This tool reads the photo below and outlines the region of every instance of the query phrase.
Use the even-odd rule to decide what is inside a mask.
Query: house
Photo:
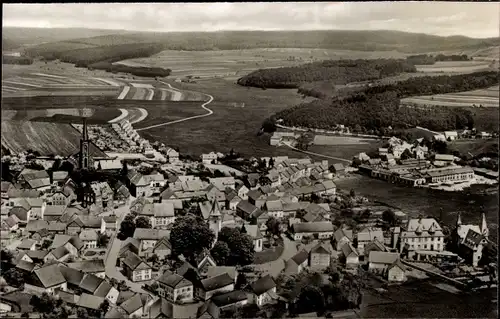
[[[183,277],[177,274],[173,273],[169,271],[165,271],[156,281],[158,285],[157,292],[160,296],[172,302],[191,302],[194,297],[194,288],[192,283]]]
[[[85,274],[81,281],[79,285],[79,288],[83,291],[91,294],[94,295],[94,293],[104,280],[104,279],[101,278],[91,274]]]
[[[149,251],[144,252],[147,258],[151,257],[153,255],[157,255],[160,260],[164,260],[165,258],[171,254],[171,250],[172,250],[171,244],[167,237],[162,237],[151,250],[150,254]]]
[[[222,274],[228,274],[233,280],[236,284],[236,281],[238,276],[238,272],[236,268],[237,267],[229,266],[208,266],[205,274],[207,278],[214,277],[215,277]]]
[[[226,195],[223,191],[220,190],[215,186],[211,184],[207,187],[207,189],[206,196],[209,201],[217,201],[221,206],[225,205]]]
[[[54,205],[61,206],[65,207],[69,205],[71,201],[74,197],[71,192],[66,191],[57,191],[50,194],[47,196],[46,201],[48,206]]]
[[[144,175],[131,169],[127,175],[129,183],[128,184],[131,195],[135,197],[139,197],[144,195],[146,197],[150,197],[154,194],[158,193],[159,195],[161,189],[166,185],[167,181],[162,174],[156,173],[157,174]]]
[[[79,299],[78,298],[77,306],[80,307],[93,310],[99,310],[101,304],[104,302],[105,298],[88,294],[86,293],[82,293]]]
[[[155,203],[151,204],[153,209],[153,215],[151,218],[151,224],[153,228],[165,228],[175,222],[175,211],[174,204],[170,202],[162,202],[160,203]]]
[[[127,256],[123,259],[122,263],[126,276],[133,282],[137,282],[150,280],[152,277],[152,270],[151,266],[144,261],[138,256],[132,252],[128,252]]]
[[[488,243],[487,234],[479,233],[472,229],[469,229],[465,238],[460,248],[460,253],[468,263],[474,265],[472,266],[477,267],[480,260],[482,256],[483,249]]]
[[[434,164],[438,166],[445,166],[450,164],[453,163],[455,158],[454,155],[448,154],[435,154],[434,160]]]
[[[415,219],[409,219],[406,230],[401,232],[401,238],[400,253],[406,248],[408,251],[408,257],[412,257],[418,251],[436,251],[440,252],[444,250],[444,235],[441,227],[434,218],[419,218]]]
[[[48,222],[43,220],[30,220],[26,225],[25,230],[31,234],[33,234],[42,230],[48,228]]]
[[[1,181],[1,198],[4,199],[8,199],[9,197],[9,192],[11,189],[15,189],[15,186],[10,182],[5,181]]]
[[[97,248],[97,245],[98,235],[96,231],[92,229],[87,229],[89,230],[84,230],[80,233],[79,237],[82,242],[84,245],[84,249],[95,248]]]
[[[147,314],[146,306],[148,305],[151,300],[147,295],[137,293],[121,303],[120,302],[120,307],[128,316],[128,318],[140,318]]]
[[[46,259],[49,261],[54,261],[63,262],[68,259],[71,255],[69,251],[63,246],[61,246],[51,251],[47,254]]]
[[[63,215],[67,207],[66,205],[59,205],[53,204],[55,205],[47,205],[44,212],[43,220],[50,221],[58,221]]]
[[[75,288],[79,288],[82,281],[85,275],[82,271],[65,266],[63,264],[59,264],[59,269],[61,273],[65,279],[67,283],[67,288],[71,290],[74,290]]]
[[[34,270],[39,268],[36,264],[22,260],[18,261],[15,268],[21,271],[26,275],[31,274]]]
[[[103,219],[105,226],[106,231],[110,232],[114,232],[118,230],[119,228],[118,223],[118,219],[116,215],[111,215],[107,216],[104,216]]]
[[[350,230],[343,228],[339,228],[334,234],[335,243],[336,247],[335,245],[337,251],[340,251],[344,245],[345,244],[351,242],[352,242],[353,236],[352,230]]]
[[[352,243],[347,243],[343,245],[341,250],[344,258],[345,258],[345,263],[347,268],[354,268],[358,266],[359,262],[359,255],[355,248],[353,247]]]
[[[233,278],[226,273],[222,273],[224,274],[217,275],[213,277],[209,277],[200,281],[200,286],[197,290],[197,296],[203,301],[210,299],[214,295],[221,293],[233,291],[235,283]]]
[[[197,318],[217,319],[220,318],[222,311],[229,309],[235,309],[248,304],[248,297],[246,292],[242,291],[233,291],[213,296],[210,300],[205,302],[199,309]]]
[[[105,278],[105,268],[104,261],[101,259],[98,259],[94,260],[90,260],[80,261],[69,263],[67,265],[68,267],[76,269],[81,271],[86,274],[92,274],[96,276],[101,278]]]
[[[333,163],[332,169],[333,173],[337,176],[341,176],[345,175],[345,167],[340,163],[335,163],[334,165]]]
[[[21,250],[32,250],[32,251],[36,250],[36,241],[34,240],[28,239],[24,239],[16,248],[16,249]]]
[[[358,232],[357,237],[357,246],[358,252],[360,256],[364,256],[364,246],[369,243],[375,240],[376,239],[379,241],[383,242],[384,240],[384,236],[381,228],[375,228],[367,227],[369,228],[365,228]]]
[[[219,177],[215,178],[209,178],[209,183],[213,185],[218,189],[223,192],[226,188],[234,189],[235,191],[236,187],[236,182],[234,178],[235,177]]]
[[[236,186],[235,190],[237,191],[237,195],[243,200],[247,200],[248,198],[248,193],[250,190],[248,187],[243,184],[239,184],[241,185]]]
[[[51,187],[50,177],[46,170],[42,170],[25,169],[19,174],[18,178],[20,182],[27,186],[31,189],[39,191],[45,191],[50,189]]]
[[[276,294],[276,283],[270,275],[267,275],[254,282],[250,285],[251,293],[250,301],[260,307],[266,304],[268,304],[279,297]]]
[[[49,249],[50,250],[58,248],[63,246],[64,247],[74,256],[79,256],[80,253],[84,247],[84,243],[76,236],[72,236],[66,235],[56,234]]]
[[[107,281],[102,281],[98,288],[94,291],[94,295],[100,297],[107,299],[110,303],[110,304],[115,305],[117,301],[119,295],[119,291],[108,283]]]
[[[320,222],[300,223],[296,223],[292,225],[292,231],[294,235],[294,240],[302,240],[302,238],[306,236],[315,238],[316,239],[321,239],[332,238],[334,231],[332,223],[328,221],[318,221]]]
[[[240,197],[238,195],[234,190],[230,189],[226,189],[225,194],[226,198],[225,199],[225,205],[226,209],[233,210],[231,211],[236,211],[237,207],[237,206],[243,199]]]
[[[446,140],[448,141],[452,141],[458,138],[458,133],[455,131],[445,131],[444,134]]]
[[[380,241],[377,239],[376,239],[371,242],[365,245],[364,248],[364,258],[363,258],[365,261],[369,259],[369,255],[371,251],[388,252],[389,252],[389,249],[384,245],[384,241]]]
[[[66,281],[59,268],[55,263],[51,265],[47,266],[34,270],[28,281],[25,284],[25,290],[40,294],[44,292],[51,294],[57,294],[57,290],[67,291],[67,285]]]
[[[268,200],[266,203],[266,208],[269,215],[276,218],[282,218],[284,214],[282,201],[278,199],[275,200]]]
[[[308,252],[304,250],[301,250],[291,258],[289,260],[285,261],[285,266],[284,270],[285,274],[298,274],[303,271],[302,270],[308,266],[308,262],[309,256]]]
[[[208,251],[204,251],[203,253],[198,255],[195,259],[195,263],[194,265],[195,267],[202,276],[205,276],[207,272],[209,267],[213,267],[217,266],[217,265],[214,258],[213,257]]]
[[[199,307],[203,304],[201,302],[181,304],[171,302],[163,298],[159,298],[152,303],[149,312],[149,318],[159,318],[163,319],[168,318],[177,318],[196,319]]]
[[[76,216],[73,220],[68,223],[67,228],[67,233],[70,235],[76,235],[83,230],[88,229],[93,229],[101,233],[104,233],[106,229],[106,224],[102,217],[92,216]]]
[[[263,245],[263,239],[264,237],[261,232],[258,225],[247,225],[249,224],[242,226],[245,228],[246,232],[252,239],[254,247],[254,252],[258,252],[262,251]]]
[[[246,220],[247,219],[251,217],[249,216],[255,215],[253,214],[259,210],[256,206],[245,200],[241,200],[236,207],[236,214],[242,218]]]
[[[368,259],[369,263],[368,270],[373,273],[381,275],[390,281],[406,281],[405,268],[401,263],[399,257],[399,253],[395,253],[380,251],[371,251]]]
[[[320,183],[323,185],[325,191],[324,192],[325,195],[335,195],[336,193],[336,185],[333,181],[329,180],[325,180]]]
[[[31,209],[29,210],[23,207],[12,207],[9,212],[9,216],[16,216],[16,217],[19,222],[17,223],[26,224],[31,220]]]
[[[214,152],[210,152],[210,153],[201,155],[203,165],[204,164],[217,164],[218,155]]]
[[[309,266],[312,268],[326,268],[330,266],[331,260],[331,253],[323,244],[319,243],[310,250],[309,255]]]
[[[176,150],[171,148],[167,148],[164,152],[169,163],[175,163],[179,162],[179,154]]]
[[[169,237],[170,231],[161,229],[136,228],[134,232],[133,238],[139,241],[140,244],[139,249],[139,257],[142,251],[147,251],[148,249],[152,248],[156,245],[158,241],[164,237]]]
[[[6,218],[7,219],[2,220],[2,229],[4,230],[11,231],[15,231],[20,228],[19,227],[20,220],[19,219],[16,215],[12,215]]]
[[[93,193],[93,201],[98,209],[105,209],[112,206],[114,194],[113,190],[107,182],[91,182],[90,186]]]

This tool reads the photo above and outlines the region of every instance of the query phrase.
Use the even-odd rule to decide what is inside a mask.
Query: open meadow
[[[456,73],[468,73],[477,72],[481,71],[488,70],[492,67],[492,63],[489,61],[472,60],[474,61],[439,61],[432,65],[417,65],[416,67],[418,72],[422,72],[429,73],[427,72]]]
[[[409,103],[442,106],[474,107],[499,107],[499,86],[496,86],[485,89],[462,92],[454,93],[430,95],[431,96],[421,96],[402,99],[402,104]]]

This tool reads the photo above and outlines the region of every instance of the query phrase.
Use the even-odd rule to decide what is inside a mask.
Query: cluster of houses
[[[153,154],[154,150],[149,141],[141,137],[137,132],[132,126],[128,120],[122,120],[118,123],[112,123],[112,129],[117,133],[121,140],[125,141],[127,143],[131,150],[139,150],[146,154]]]
[[[443,133],[441,133],[433,135],[433,140],[438,141],[443,141],[443,142],[456,140],[457,139],[468,139],[473,138],[486,139],[494,137],[497,137],[493,134],[488,132],[481,131],[481,133],[474,129],[473,130],[463,129],[465,130],[455,131],[446,131]]]

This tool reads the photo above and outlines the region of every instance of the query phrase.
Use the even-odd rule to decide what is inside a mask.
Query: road
[[[284,143],[282,144],[294,150],[304,153],[321,157],[332,159],[349,163],[353,162],[350,160],[345,159],[336,157],[329,156],[317,153],[301,150],[290,145],[286,143]]]
[[[205,93],[201,93],[209,97],[209,100],[201,105],[201,107],[207,111],[207,113],[186,118],[167,122],[154,125],[142,128],[135,129],[137,130],[135,131],[140,131],[158,127],[174,124],[190,120],[209,116],[213,114],[213,111],[207,107],[206,106],[212,102],[214,98],[210,95]],[[160,82],[162,83],[168,86],[169,86],[170,89],[175,90],[179,90],[169,85],[171,84],[161,81]]]
[[[294,256],[297,252],[297,247],[295,242],[290,240],[287,236],[282,235],[284,247],[283,253],[281,255],[277,260],[270,262],[262,264],[254,265],[255,270],[261,271],[274,277],[277,277],[284,268],[284,262]]]

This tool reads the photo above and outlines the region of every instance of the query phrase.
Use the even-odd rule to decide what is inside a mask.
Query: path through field
[[[296,151],[302,152],[303,153],[317,156],[327,158],[345,162],[350,163],[351,163],[351,160],[335,157],[325,155],[317,153],[301,150],[290,145],[286,143],[284,143],[282,144]]]
[[[201,93],[209,97],[209,100],[205,102],[200,106],[208,112],[206,114],[198,115],[182,119],[167,122],[154,125],[142,128],[139,128],[135,130],[137,131],[141,131],[149,129],[178,123],[186,121],[193,119],[205,117],[209,116],[213,114],[213,111],[207,107],[206,106],[212,102],[214,98],[210,95],[205,93]],[[179,90],[173,87],[168,83],[161,81],[160,82],[166,85],[172,90],[180,92],[179,91]]]

